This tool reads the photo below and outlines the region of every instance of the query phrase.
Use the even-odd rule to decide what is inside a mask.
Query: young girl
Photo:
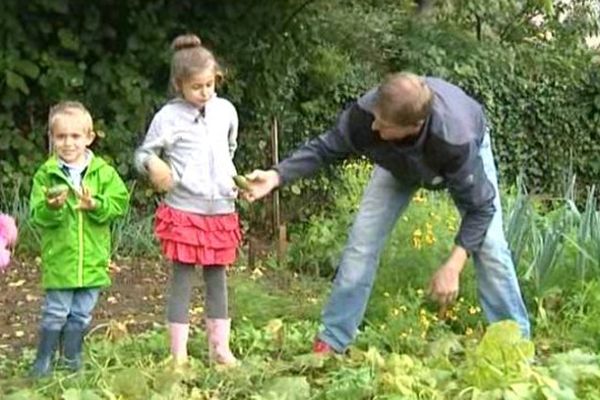
[[[174,97],[154,116],[144,142],[136,152],[136,167],[148,176],[158,190],[167,192],[164,202],[155,213],[155,233],[160,241],[163,255],[173,262],[172,272],[167,308],[171,353],[176,366],[186,362],[189,325],[189,306],[195,267],[201,265],[205,284],[205,314],[210,359],[219,364],[231,365],[237,362],[229,347],[230,325],[226,276],[226,266],[234,262],[241,237],[238,218],[234,203],[237,193],[232,178],[237,173],[232,160],[237,144],[238,117],[234,106],[228,101],[215,95],[215,85],[221,81],[223,74],[213,54],[201,45],[200,39],[194,35],[181,35],[172,42],[173,55],[171,65],[170,89]]]
[[[91,115],[81,103],[69,101],[57,104],[49,112],[49,134],[53,154],[37,171],[34,177],[30,201],[31,221],[40,229],[42,241],[42,282],[46,293],[42,313],[37,354],[32,371],[34,377],[46,376],[51,370],[53,356],[62,337],[62,349],[66,368],[77,370],[83,365],[81,356],[84,336],[92,318],[91,314],[99,297],[100,289],[111,284],[108,269],[111,244],[110,223],[116,218],[125,214],[128,207],[129,197],[128,190],[115,169],[88,149],[95,137]]]

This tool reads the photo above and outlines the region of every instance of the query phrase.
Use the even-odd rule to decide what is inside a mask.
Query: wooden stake
[[[273,234],[274,238],[277,242],[277,256],[278,264],[282,265],[284,263],[287,249],[287,228],[281,221],[281,212],[279,192],[276,190],[273,194]],[[272,160],[273,166],[279,162],[278,141],[278,122],[276,118],[273,118],[271,133]]]

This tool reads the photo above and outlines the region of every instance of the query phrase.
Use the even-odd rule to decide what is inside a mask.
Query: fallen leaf
[[[35,301],[39,299],[39,297],[34,295],[28,294],[27,293],[26,297],[25,297],[27,302],[30,302]]]
[[[196,307],[191,310],[191,314],[194,315],[203,313],[204,309],[202,306],[198,306],[200,307]]]
[[[112,260],[109,264],[109,269],[111,272],[118,273],[121,271],[121,267],[113,261]]]
[[[15,282],[11,282],[7,285],[10,287],[19,287],[23,285],[26,281],[23,279],[22,279]]]
[[[19,338],[24,336],[24,332],[22,331],[16,331],[14,334],[15,337]]]

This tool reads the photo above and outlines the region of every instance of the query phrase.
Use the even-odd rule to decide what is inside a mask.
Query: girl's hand
[[[46,202],[49,208],[56,209],[60,209],[64,204],[65,203],[68,196],[68,191],[64,191],[57,195],[53,196],[47,193],[46,194]]]
[[[162,192],[169,191],[173,185],[173,181],[169,165],[162,160],[156,156],[151,156],[148,160],[146,164],[150,180],[157,191]]]
[[[82,210],[94,210],[97,206],[97,202],[93,198],[89,189],[82,185],[82,189],[80,193],[76,193],[79,199],[79,203],[75,209]]]
[[[248,201],[252,202],[265,196],[280,185],[280,177],[278,172],[274,170],[270,170],[266,171],[262,170],[255,170],[246,176],[248,188],[242,191],[242,196]]]

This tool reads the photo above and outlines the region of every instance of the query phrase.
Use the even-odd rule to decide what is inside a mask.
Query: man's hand
[[[49,207],[53,209],[60,209],[65,203],[68,196],[69,191],[64,191],[59,194],[54,196],[50,194],[46,190],[46,202],[48,206]]]
[[[460,274],[463,268],[467,258],[467,253],[462,247],[456,246],[450,257],[436,272],[432,278],[429,287],[429,294],[432,299],[437,302],[442,308],[446,308],[450,304],[456,300],[459,290],[459,282]]]
[[[277,171],[273,170],[263,171],[265,170],[256,170],[245,176],[247,179],[248,189],[242,191],[243,198],[251,202],[260,199],[268,194],[280,185],[280,177]]]
[[[80,193],[76,193],[79,199],[79,203],[75,209],[82,210],[94,210],[97,206],[97,202],[93,198],[89,189],[83,186],[82,185],[82,189]]]
[[[169,191],[173,185],[173,181],[169,165],[162,160],[157,156],[153,155],[147,160],[146,165],[151,183],[157,191],[162,192]]]

